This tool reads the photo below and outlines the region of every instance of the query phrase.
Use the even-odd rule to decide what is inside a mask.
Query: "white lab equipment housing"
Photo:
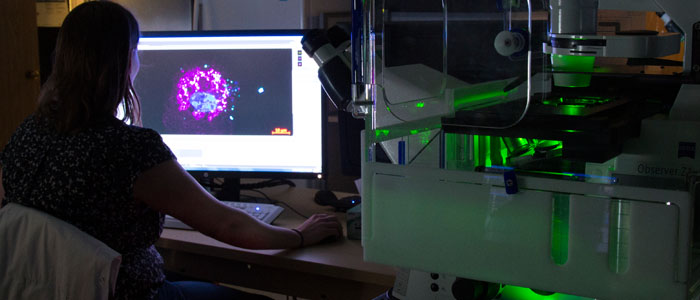
[[[478,1],[474,2],[424,1],[354,1],[353,30],[355,114],[367,120],[363,149],[363,240],[365,259],[408,269],[597,299],[697,299],[698,256],[693,244],[699,165],[696,146],[700,141],[700,50],[700,1]],[[620,33],[598,39],[596,14],[603,9],[655,12],[666,17],[680,32],[662,33],[636,32],[636,36]],[[447,286],[429,290],[430,278],[426,276],[425,293],[398,288],[406,279],[399,275],[393,296],[401,299],[458,298]],[[659,75],[641,71],[631,61],[677,67],[678,71]],[[569,68],[557,66],[551,56],[591,59],[588,67]],[[527,41],[524,50],[502,51],[496,44],[510,40]],[[620,69],[600,66],[601,56],[628,60]],[[375,162],[378,145],[386,149],[393,163]],[[679,62],[647,60],[678,53],[683,48]],[[506,294],[502,299],[517,299]]]

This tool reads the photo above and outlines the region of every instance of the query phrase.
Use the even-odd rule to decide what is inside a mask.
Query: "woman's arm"
[[[299,246],[300,238],[297,233],[289,229],[266,224],[237,209],[229,207],[221,203],[200,186],[175,160],[169,160],[145,171],[137,177],[134,187],[134,195],[136,199],[145,203],[154,209],[173,216],[203,233],[223,242],[239,247],[253,249],[280,249],[293,248]],[[335,215],[314,215],[297,228],[302,234],[305,245],[315,244],[327,237],[342,235],[342,228]]]

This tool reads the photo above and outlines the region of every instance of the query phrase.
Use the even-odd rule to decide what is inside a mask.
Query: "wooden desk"
[[[197,278],[236,285],[288,295],[314,299],[372,299],[388,290],[394,283],[395,271],[393,267],[371,263],[363,261],[363,253],[360,241],[344,239],[335,242],[290,250],[250,250],[234,247],[215,240],[196,231],[165,229],[156,245],[164,259],[166,269],[176,273]],[[308,216],[315,212],[333,213],[333,209],[316,205],[313,201],[315,190],[302,188],[276,187],[263,190],[269,197],[275,200],[283,201],[298,211]],[[300,224],[305,220],[286,207],[285,210],[273,224],[290,228]],[[336,213],[345,228],[345,213]],[[243,192],[250,195],[257,195],[251,192]]]

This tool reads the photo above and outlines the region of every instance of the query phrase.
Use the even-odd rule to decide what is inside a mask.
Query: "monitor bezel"
[[[321,106],[321,142],[322,146],[321,153],[322,157],[321,162],[321,172],[281,172],[277,171],[269,172],[245,171],[231,170],[185,170],[190,174],[197,179],[218,178],[229,178],[234,179],[239,178],[274,178],[297,179],[326,179],[328,172],[327,131],[328,114],[325,99],[324,91],[320,88],[318,92]],[[207,37],[230,36],[303,36],[310,30],[298,29],[266,30],[221,30],[199,31],[145,31],[141,32],[141,37],[152,38],[167,37]]]

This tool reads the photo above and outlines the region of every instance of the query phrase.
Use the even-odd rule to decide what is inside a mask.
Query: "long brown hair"
[[[130,76],[130,68],[131,56],[137,46],[139,38],[139,29],[137,21],[129,11],[115,3],[103,1],[90,1],[82,4],[73,9],[64,20],[58,35],[52,72],[40,92],[37,117],[47,119],[60,132],[74,132],[114,117],[120,104],[123,103],[125,115],[123,119],[139,120],[139,100],[134,90]]]

